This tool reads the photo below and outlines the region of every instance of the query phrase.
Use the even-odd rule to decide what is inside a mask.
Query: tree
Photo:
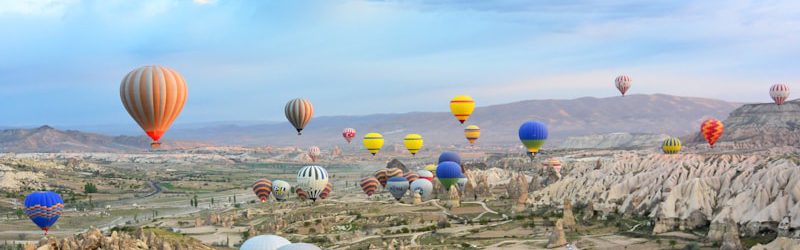
[[[91,182],[87,182],[84,186],[84,193],[88,193],[86,194],[92,193],[96,193],[98,191],[96,186],[92,183]]]
[[[675,249],[674,248],[677,243],[677,241],[675,240],[669,240],[669,244],[671,249]]]
[[[215,202],[213,196],[210,201],[212,206],[213,206]]]

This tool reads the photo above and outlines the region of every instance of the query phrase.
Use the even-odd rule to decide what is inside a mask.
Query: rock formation
[[[50,235],[44,238],[35,246],[26,246],[26,249],[32,247],[37,250],[76,249],[93,249],[116,250],[141,249],[158,249],[163,250],[170,249],[189,249],[212,250],[213,248],[204,245],[198,241],[187,237],[184,239],[175,239],[174,236],[166,237],[159,236],[150,231],[146,233],[141,229],[132,234],[116,231],[107,236],[103,235],[101,231],[96,228],[91,227],[88,231],[58,240]]]
[[[449,192],[448,201],[448,206],[450,206],[452,208],[460,207],[460,197],[456,185],[452,185],[450,188]]]
[[[773,250],[777,249],[786,250],[800,250],[800,239],[795,239],[783,237],[777,237],[776,239],[769,243],[765,245],[757,244],[749,250]]]
[[[422,201],[421,196],[419,192],[412,192],[413,194],[413,203],[414,205],[418,205],[422,203]]]
[[[574,137],[568,137],[558,148],[583,149],[599,149],[622,148],[631,148],[650,147],[654,141],[659,142],[669,137],[669,135],[661,134],[642,134],[620,133],[612,133],[608,134],[599,134]]]
[[[394,168],[398,168],[402,170],[404,174],[405,173],[408,173],[410,170],[400,161],[396,159],[392,159],[391,161],[387,163],[386,167],[387,169]]]
[[[551,234],[548,239],[547,248],[553,248],[565,246],[567,243],[565,234],[563,228],[563,223],[561,219],[558,219],[555,224],[555,226]]]
[[[573,213],[572,208],[573,208],[570,200],[568,199],[564,199],[563,206],[563,214],[562,218],[563,226],[571,229],[575,229],[576,224],[576,220]]]
[[[720,249],[721,250],[740,250],[744,249],[744,248],[739,238],[739,232],[737,224],[730,218],[725,218],[725,228]]]

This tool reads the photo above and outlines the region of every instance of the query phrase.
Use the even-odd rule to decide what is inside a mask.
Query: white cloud
[[[205,5],[212,4],[216,3],[216,0],[193,0],[193,4],[194,3],[198,5]]]
[[[62,16],[67,8],[71,5],[78,3],[80,1],[74,0],[0,0],[0,15],[7,15],[5,14],[14,15],[34,16],[49,17],[55,17]]]

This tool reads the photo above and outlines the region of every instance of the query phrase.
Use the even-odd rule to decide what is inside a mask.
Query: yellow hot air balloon
[[[384,144],[384,140],[382,135],[378,133],[369,133],[364,136],[363,142],[364,146],[372,155],[376,155],[380,150]]]
[[[474,144],[476,140],[480,137],[481,133],[480,129],[478,126],[474,125],[470,125],[465,128],[464,132],[465,136],[466,137],[470,144]]]
[[[425,166],[424,169],[432,173],[434,176],[435,178],[437,167],[439,167],[435,164],[429,164]]]
[[[413,155],[414,155],[422,148],[424,143],[423,138],[421,135],[417,134],[408,134],[404,139],[404,144],[408,151]]]
[[[464,95],[460,95],[453,98],[450,102],[450,108],[453,115],[463,124],[467,120],[474,110],[475,106],[474,100],[469,96]]]

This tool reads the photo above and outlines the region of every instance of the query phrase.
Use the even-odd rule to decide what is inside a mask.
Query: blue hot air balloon
[[[64,206],[63,201],[60,195],[56,193],[48,191],[42,192],[34,192],[28,195],[25,200],[25,213],[34,223],[47,233],[49,229],[59,218],[61,214]]]
[[[441,163],[446,161],[450,161],[460,165],[461,164],[461,160],[460,156],[456,153],[451,151],[444,151],[446,152],[441,153],[439,157],[438,163]]]
[[[544,123],[537,121],[527,121],[520,126],[519,131],[519,136],[520,140],[527,149],[529,157],[534,158],[541,147],[545,142],[548,136],[548,131],[546,126]]]
[[[405,194],[409,188],[409,184],[408,180],[404,177],[400,176],[396,176],[389,179],[388,179],[386,187],[389,191],[394,197],[395,199],[399,201]]]
[[[451,186],[456,184],[459,178],[461,178],[462,174],[460,165],[454,162],[450,161],[444,161],[437,166],[436,175],[440,182],[445,188],[445,190],[449,190]]]

